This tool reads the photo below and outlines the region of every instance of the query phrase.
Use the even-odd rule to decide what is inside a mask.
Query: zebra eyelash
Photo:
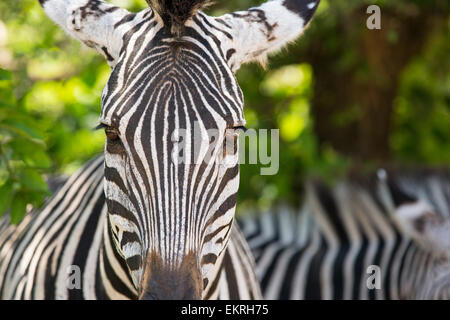
[[[95,127],[91,130],[96,131],[97,131],[105,128],[109,126],[105,125],[107,124],[101,123]]]
[[[237,127],[233,127],[233,129],[238,129],[244,131],[242,132],[246,132],[249,130],[244,126],[235,126]]]

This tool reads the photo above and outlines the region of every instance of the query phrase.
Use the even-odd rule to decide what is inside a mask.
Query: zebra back
[[[241,218],[240,223],[256,260],[257,274],[260,279],[264,297],[270,299],[383,299],[440,298],[449,295],[450,269],[448,262],[449,242],[444,235],[428,241],[429,234],[416,232],[421,223],[429,227],[432,223],[428,218],[439,222],[438,227],[445,232],[449,219],[450,191],[449,176],[445,172],[429,170],[421,172],[387,172],[382,170],[371,176],[350,178],[331,187],[316,181],[307,183],[303,207],[298,212],[287,206]],[[372,288],[370,281],[374,269],[380,271],[380,289]],[[444,248],[440,252],[436,250],[439,244]],[[406,210],[409,215],[401,216]],[[433,230],[432,234],[440,233]]]

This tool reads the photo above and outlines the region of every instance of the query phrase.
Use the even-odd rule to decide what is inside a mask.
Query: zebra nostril
[[[201,299],[202,293],[202,284],[200,271],[197,265],[197,255],[191,252],[185,256],[178,267],[171,267],[161,259],[159,254],[152,252],[147,257],[145,269],[141,287],[141,293],[138,299],[145,300],[197,300]]]
[[[181,299],[186,300],[199,300],[200,298],[194,285],[192,285],[185,288],[184,293],[181,298]]]
[[[149,284],[149,286],[139,297],[140,300],[201,300],[201,294],[198,285],[191,281],[181,280],[179,275],[172,276],[168,274],[169,279],[165,278],[160,278],[157,283],[154,279],[149,281],[154,284],[151,288]],[[191,275],[187,275],[183,278],[188,279],[192,279]]]
[[[156,295],[152,294],[154,293],[147,292],[145,292],[141,295],[140,300],[159,300]]]
[[[139,300],[200,300],[201,296],[197,294],[197,293],[193,286],[184,290],[178,288],[173,290],[166,288],[167,289],[162,291],[156,292],[151,292],[145,291],[139,298]]]

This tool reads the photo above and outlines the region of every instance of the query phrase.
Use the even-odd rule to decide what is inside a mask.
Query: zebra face
[[[125,260],[140,297],[169,298],[199,298],[212,283],[213,276],[218,274],[222,254],[226,247],[234,214],[238,184],[236,133],[226,130],[244,125],[242,93],[233,74],[242,64],[253,61],[265,62],[268,54],[277,50],[299,37],[311,19],[319,4],[319,0],[273,0],[248,10],[231,13],[215,18],[206,15],[199,10],[208,4],[209,0],[148,0],[149,8],[138,13],[132,13],[101,0],[39,0],[48,16],[74,37],[103,55],[113,70],[102,96],[102,109],[100,121],[107,134],[105,153],[105,191],[108,210],[108,230],[119,252]]]
[[[160,298],[199,298],[218,271],[218,265],[227,243],[234,216],[239,180],[237,149],[237,134],[232,128],[244,125],[242,94],[234,76],[216,47],[203,43],[200,35],[194,27],[186,29],[186,36],[175,41],[166,28],[154,26],[149,35],[145,29],[132,35],[123,51],[104,91],[101,120],[106,132],[105,161],[105,192],[107,201],[109,222],[116,245],[126,262],[141,297]],[[143,37],[152,39],[145,41],[143,46],[136,47],[134,43]]]

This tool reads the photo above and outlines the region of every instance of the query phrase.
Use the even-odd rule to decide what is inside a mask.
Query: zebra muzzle
[[[161,258],[159,254],[151,253],[147,256],[144,274],[141,285],[139,299],[144,300],[200,300],[202,295],[201,276],[197,261],[197,256],[192,253],[185,256],[178,267],[173,267],[164,262]]]

